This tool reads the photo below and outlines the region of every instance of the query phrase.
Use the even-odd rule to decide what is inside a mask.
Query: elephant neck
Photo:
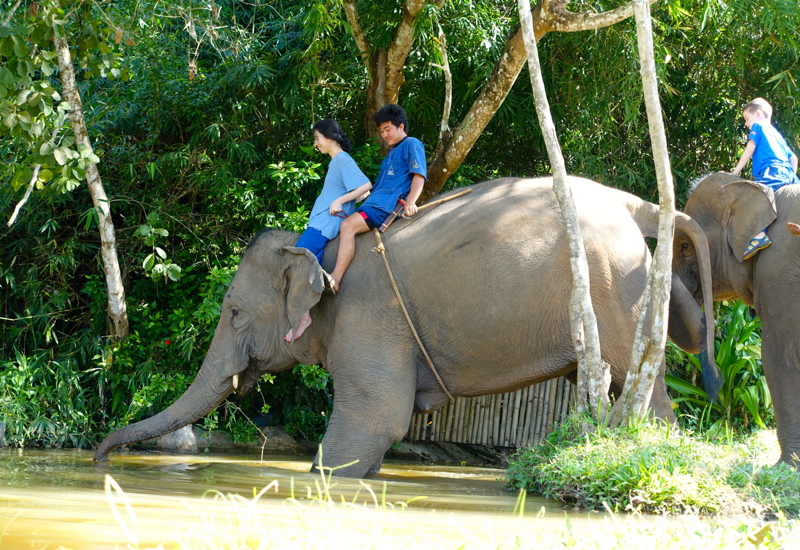
[[[758,255],[753,259],[740,263],[737,261],[723,263],[729,266],[728,273],[722,278],[727,284],[727,288],[720,288],[718,292],[722,295],[717,299],[717,291],[715,288],[715,300],[724,300],[739,299],[749,306],[754,306],[754,278],[755,270],[754,268],[758,261]]]

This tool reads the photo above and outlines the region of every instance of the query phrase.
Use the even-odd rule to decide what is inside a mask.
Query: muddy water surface
[[[126,548],[130,539],[113,515],[103,486],[106,473],[114,478],[127,496],[134,512],[136,536],[140,547],[154,547],[193,522],[207,521],[211,514],[229,514],[231,498],[218,495],[238,495],[251,501],[255,493],[277,479],[277,492],[271,489],[260,498],[258,506],[283,510],[291,495],[302,503],[318,493],[320,475],[307,473],[313,457],[265,457],[217,455],[112,454],[111,462],[100,466],[93,465],[91,451],[39,451],[6,448],[0,455],[0,549],[56,548],[97,549]],[[498,469],[439,466],[386,462],[380,475],[365,482],[369,489],[357,480],[336,478],[330,492],[337,499],[360,502],[385,501],[391,503],[409,502],[406,514],[414,514],[416,524],[441,524],[456,519],[464,524],[486,523],[490,529],[503,529],[511,519],[517,500],[516,495],[506,492]],[[568,516],[573,526],[601,518],[595,513],[567,511],[555,502],[528,497],[525,512],[540,530],[563,530]],[[120,505],[121,515],[131,524],[125,508]]]

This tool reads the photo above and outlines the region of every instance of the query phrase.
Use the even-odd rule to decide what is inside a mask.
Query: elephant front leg
[[[765,313],[762,317],[762,364],[772,402],[781,454],[778,462],[787,463],[800,471],[800,407],[798,407],[798,395],[800,391],[800,344],[796,320],[787,315],[782,319],[775,319],[775,313]]]
[[[332,468],[334,475],[353,477],[363,477],[368,473],[377,473],[386,451],[395,443],[401,440],[407,432],[412,413],[416,380],[412,365],[399,365],[386,361],[377,366],[364,366],[333,372],[335,396],[331,418],[314,465],[325,469]]]

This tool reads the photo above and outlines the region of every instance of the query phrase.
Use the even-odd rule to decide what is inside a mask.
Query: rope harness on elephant
[[[402,298],[385,253],[386,249],[383,243],[378,229],[374,227],[373,231],[377,244],[373,251],[382,257],[393,288],[409,326],[414,336],[426,359],[431,370],[442,389],[451,402],[455,401],[454,397],[450,394],[435,367],[420,338],[415,328]]]

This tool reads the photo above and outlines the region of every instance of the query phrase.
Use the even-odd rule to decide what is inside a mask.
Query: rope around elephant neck
[[[374,227],[373,231],[377,244],[373,251],[382,257],[392,285],[408,324],[414,336],[426,359],[431,370],[442,389],[452,403],[456,399],[450,394],[438,373],[419,336],[408,313],[400,293],[385,253],[386,248],[383,243],[378,229]]]

